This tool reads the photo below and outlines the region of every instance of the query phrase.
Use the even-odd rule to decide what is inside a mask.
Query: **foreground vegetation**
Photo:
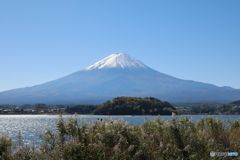
[[[135,126],[121,120],[110,120],[96,121],[92,123],[84,122],[71,118],[67,121],[64,121],[60,115],[57,125],[57,132],[46,131],[41,137],[43,141],[37,149],[33,146],[23,146],[21,142],[22,138],[21,135],[18,135],[19,140],[17,143],[12,141],[4,135],[0,136],[0,158],[6,160],[18,159],[19,160],[35,159],[54,160],[66,159],[77,160],[107,160],[111,159],[115,160],[126,159],[139,160],[151,159],[149,160],[166,159],[205,159],[213,159],[209,156],[210,151],[223,152],[240,152],[240,120],[236,121],[229,121],[227,125],[221,120],[210,117],[204,119],[200,119],[196,124],[190,118],[174,118],[169,121],[165,121],[158,117],[151,121],[146,121],[144,124]],[[231,159],[235,157],[214,157],[214,159]]]

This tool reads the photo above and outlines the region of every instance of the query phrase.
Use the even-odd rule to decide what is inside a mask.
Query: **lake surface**
[[[13,139],[11,140],[17,140],[16,135],[20,132],[21,132],[23,137],[24,143],[24,145],[30,145],[33,141],[36,146],[38,146],[40,142],[41,144],[41,139],[37,136],[44,132],[46,127],[52,130],[56,130],[55,126],[57,121],[59,117],[58,115],[0,115],[0,132],[7,135]],[[145,122],[143,121],[148,121],[153,119],[157,116],[110,116],[90,115],[63,115],[63,119],[67,120],[71,117],[74,117],[78,119],[78,121],[86,121],[91,123],[99,119],[99,120],[104,119],[113,119],[115,120],[122,119],[125,121],[129,122],[129,124],[137,125],[142,124]],[[213,117],[219,118],[225,121],[227,121],[229,117],[232,120],[238,120],[240,117],[239,115],[214,115]],[[181,116],[176,116],[179,117],[184,117],[186,116],[192,118],[195,122],[200,119],[206,117],[208,117],[208,115],[183,115]],[[173,116],[159,116],[164,120],[171,120]]]

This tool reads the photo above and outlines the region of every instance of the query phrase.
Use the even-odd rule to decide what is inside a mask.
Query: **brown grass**
[[[37,150],[30,146],[24,146],[18,145],[15,150],[11,150],[13,142],[5,136],[0,136],[0,154],[1,158],[6,160],[11,159],[16,159],[21,160],[32,159],[63,160],[67,159],[76,160],[107,160],[111,159],[116,160],[124,159],[135,160],[143,160],[148,159],[152,160],[165,159],[182,159],[186,160],[205,159],[203,160],[212,159],[210,156],[210,151],[223,152],[240,152],[240,120],[236,121],[229,121],[227,125],[221,120],[211,117],[200,119],[196,124],[190,118],[174,118],[166,122],[159,117],[157,117],[153,120],[140,125],[130,125],[122,120],[110,120],[96,121],[92,124],[85,122],[80,122],[73,118],[71,118],[67,121],[63,121],[62,117],[60,117],[57,126],[57,132],[52,132],[48,130],[41,137],[43,142]],[[230,159],[237,158],[239,157],[214,157],[214,159]]]

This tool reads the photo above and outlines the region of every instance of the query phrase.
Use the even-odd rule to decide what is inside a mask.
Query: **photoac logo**
[[[215,152],[213,151],[211,151],[210,154],[211,157],[214,157],[215,156]]]
[[[238,152],[228,152],[228,156],[238,156]]]
[[[238,156],[238,152],[217,152],[211,151],[210,154],[211,157],[218,156]]]

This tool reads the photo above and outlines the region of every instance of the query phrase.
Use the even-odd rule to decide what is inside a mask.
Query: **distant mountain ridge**
[[[240,106],[240,100],[236,100],[238,101],[234,101],[227,104],[228,105],[233,105]]]
[[[159,72],[150,68],[138,60],[124,53],[116,53],[118,54],[113,54],[99,61],[88,67],[82,69],[76,72],[61,78],[42,84],[30,87],[17,89],[1,92],[0,93],[0,104],[15,104],[38,103],[82,103],[95,104],[104,102],[118,96],[149,97],[155,97],[160,99],[160,100],[172,102],[181,102],[224,101],[232,101],[240,99],[240,90],[234,89],[230,87],[218,87],[214,85],[188,80],[183,80]]]

